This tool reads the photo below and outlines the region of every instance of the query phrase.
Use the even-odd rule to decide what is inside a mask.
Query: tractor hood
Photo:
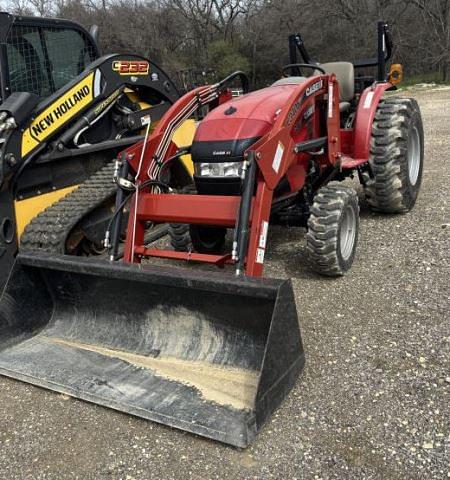
[[[192,157],[194,162],[225,162],[240,160],[244,152],[254,143],[271,129],[280,111],[287,101],[296,85],[273,86],[230,100],[211,111],[200,124],[197,130],[192,147]]]

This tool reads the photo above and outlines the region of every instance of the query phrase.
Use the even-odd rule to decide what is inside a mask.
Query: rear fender
[[[371,86],[364,90],[362,94],[358,105],[355,124],[354,135],[354,158],[360,160],[364,159],[368,161],[370,154],[370,144],[372,132],[372,127],[378,106],[386,90],[392,87],[391,83],[388,82],[384,83],[378,83]]]

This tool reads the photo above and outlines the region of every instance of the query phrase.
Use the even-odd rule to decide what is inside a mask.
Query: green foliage
[[[223,40],[218,40],[210,43],[208,48],[209,64],[209,68],[214,68],[217,72],[218,78],[222,78],[237,70],[243,70],[244,72],[248,72],[250,68],[249,60],[241,54],[239,52],[231,43]]]
[[[423,83],[427,84],[431,83],[442,84],[449,84],[449,81],[444,82],[442,76],[442,72],[432,72],[428,73],[423,74],[410,76],[406,75],[404,79],[400,85],[400,88],[403,88]]]

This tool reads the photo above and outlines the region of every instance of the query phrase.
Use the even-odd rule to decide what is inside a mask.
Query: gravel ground
[[[426,136],[426,163],[422,190],[415,211],[403,216],[372,215],[361,198],[361,234],[357,259],[350,274],[339,280],[327,280],[311,274],[305,266],[304,232],[299,229],[272,229],[266,276],[292,277],[307,356],[307,366],[297,385],[251,447],[243,451],[4,378],[0,378],[0,478],[5,479],[237,479],[442,479],[450,477],[450,399],[449,262],[450,213],[448,207],[450,132],[450,89],[416,92],[424,116]]]

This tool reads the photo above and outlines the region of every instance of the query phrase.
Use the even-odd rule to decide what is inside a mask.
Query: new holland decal
[[[69,90],[62,96],[37,116],[25,131],[22,138],[22,145],[21,152],[23,157],[29,153],[56,130],[61,127],[85,107],[91,103],[94,97],[93,90],[93,86],[94,72],[92,72],[80,82]]]

